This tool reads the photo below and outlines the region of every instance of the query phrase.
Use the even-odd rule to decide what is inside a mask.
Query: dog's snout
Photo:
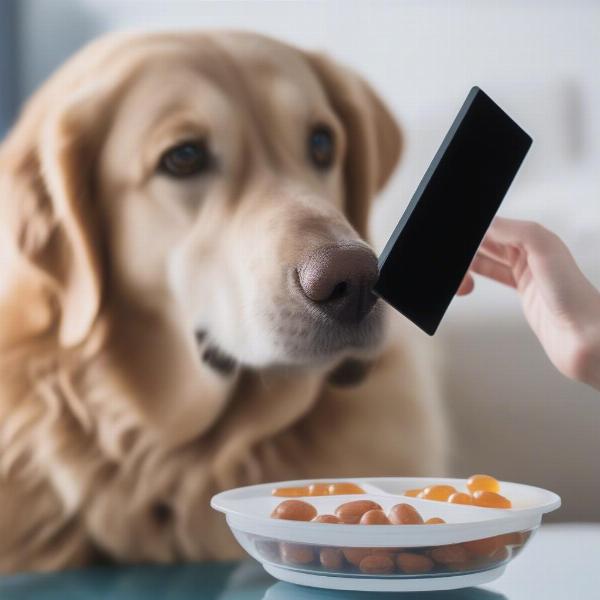
[[[378,266],[376,257],[370,249],[360,243],[344,243],[324,246],[316,250],[298,269],[298,277],[301,289],[307,300],[315,305],[328,316],[339,321],[357,323],[367,315],[377,299],[372,291],[378,276]]]

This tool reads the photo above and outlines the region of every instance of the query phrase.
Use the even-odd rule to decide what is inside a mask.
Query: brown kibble
[[[490,557],[491,562],[502,562],[509,558],[510,552],[506,546],[500,546]]]
[[[388,515],[389,520],[392,524],[401,525],[423,524],[423,519],[417,510],[411,505],[405,503],[401,503],[392,507]]]
[[[283,562],[292,565],[304,565],[312,563],[315,559],[315,553],[313,547],[308,545],[287,543],[282,542],[280,545],[281,558]]]
[[[482,566],[481,559],[475,560],[476,559],[458,563],[451,563],[444,566],[451,571],[460,572],[467,572],[475,570],[480,570]]]
[[[378,554],[376,555],[370,555],[365,557],[360,561],[359,568],[361,572],[368,574],[387,574],[393,572],[394,568],[394,562],[391,556],[382,554]]]
[[[370,548],[362,548],[358,547],[356,548],[343,548],[342,552],[347,562],[354,566],[358,567],[361,561],[367,556],[373,554]]]
[[[367,511],[363,514],[359,522],[362,525],[389,525],[390,522],[384,511],[379,509],[375,509]]]
[[[409,552],[402,552],[396,556],[396,564],[398,569],[403,572],[409,574],[427,573],[433,569],[434,563],[432,559],[425,555]]]
[[[354,548],[343,548],[342,552],[347,562],[352,565],[358,567],[363,558],[367,556],[376,556],[381,555],[390,556],[402,550],[402,548],[391,548],[387,547],[369,548],[356,547]]]
[[[310,521],[317,515],[317,511],[315,507],[305,501],[297,500],[287,500],[280,503],[274,510],[271,515],[272,518],[287,520],[304,521]]]
[[[469,558],[469,554],[463,545],[459,544],[450,544],[448,545],[440,546],[431,550],[430,554],[434,561],[440,564],[449,565],[463,563],[467,562]]]
[[[519,546],[523,545],[529,536],[529,532],[511,532],[513,533],[502,534],[497,537],[503,545],[512,546]]]
[[[326,569],[334,571],[338,571],[342,568],[343,562],[343,555],[341,550],[337,548],[322,548],[320,552],[320,562],[322,566]]]
[[[370,510],[377,509],[381,510],[381,506],[375,502],[368,500],[357,500],[342,504],[336,509],[335,513],[342,523],[347,524],[358,524],[363,514]]]
[[[322,514],[324,515],[319,515],[313,518],[312,522],[326,523],[333,524],[339,524],[340,520],[335,515],[327,514]]]
[[[495,536],[476,540],[469,541],[462,544],[471,556],[479,558],[484,557],[488,557],[494,554],[499,548],[504,546],[499,536]]]

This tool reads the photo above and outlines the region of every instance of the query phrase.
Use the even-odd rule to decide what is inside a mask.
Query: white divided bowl
[[[466,491],[466,480],[442,478],[367,478],[363,479],[339,479],[278,482],[234,489],[215,495],[210,502],[213,508],[224,513],[228,524],[241,546],[273,576],[287,582],[316,587],[346,590],[381,591],[420,591],[454,589],[489,582],[502,574],[508,564],[520,551],[541,523],[542,515],[560,507],[560,498],[551,491],[515,483],[501,482],[501,494],[512,501],[512,509],[494,509],[404,497],[403,491],[439,484],[450,484],[460,491]],[[313,483],[350,481],[362,487],[367,494],[303,497],[322,514],[332,514],[339,505],[349,501],[368,499],[379,503],[386,512],[395,504],[408,503],[415,507],[425,520],[434,517],[442,517],[447,524],[427,525],[355,525],[316,523],[284,520],[269,518],[273,509],[286,498],[272,496],[272,488],[305,486]],[[390,574],[365,574],[345,556],[353,554],[384,553],[394,558],[401,551],[440,557],[439,548],[483,539],[479,544],[467,544],[459,562],[437,561],[429,572],[406,574],[395,566]],[[319,556],[323,548],[341,549],[344,557],[340,568],[334,570],[321,567]]]

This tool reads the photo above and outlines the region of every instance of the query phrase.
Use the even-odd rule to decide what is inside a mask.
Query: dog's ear
[[[98,110],[101,103],[102,92],[87,90],[85,94],[61,107],[57,113],[51,116],[43,132],[40,150],[41,168],[55,217],[61,227],[66,252],[62,252],[57,256],[62,293],[59,338],[62,345],[69,346],[80,343],[90,330],[100,308],[102,273],[100,262],[98,227],[92,196],[92,167],[94,155],[97,151],[98,120],[102,117]]]
[[[93,200],[93,167],[106,117],[108,103],[114,87],[97,83],[68,93],[61,99],[38,93],[19,121],[2,149],[7,160],[3,168],[3,189],[8,195],[15,221],[16,244],[19,252],[47,283],[59,312],[58,334],[60,345],[67,347],[81,343],[90,331],[100,309],[102,293],[102,270],[100,258],[98,220]]]
[[[374,197],[385,185],[398,162],[402,148],[402,135],[399,127],[389,110],[368,83],[350,70],[336,63],[324,55],[307,53],[307,58],[322,84],[332,107],[341,120],[345,128],[347,137],[347,152],[344,168],[346,203],[346,212],[351,223],[363,237],[367,237],[368,219],[370,204]]]

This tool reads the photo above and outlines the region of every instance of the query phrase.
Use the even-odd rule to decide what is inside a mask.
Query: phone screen
[[[524,131],[478,87],[473,87],[379,259],[380,276],[374,290],[377,294],[430,335],[435,333],[505,195],[532,143],[531,137]]]

